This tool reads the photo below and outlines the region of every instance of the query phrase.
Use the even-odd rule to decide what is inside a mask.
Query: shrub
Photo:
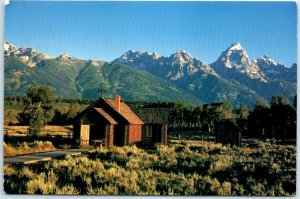
[[[230,196],[232,194],[231,191],[231,183],[229,182],[223,182],[222,185],[222,189],[219,189],[218,194],[219,195],[226,196]]]
[[[4,165],[3,167],[4,175],[7,176],[15,175],[19,172],[14,168],[12,167],[14,166],[8,165]]]
[[[229,170],[233,163],[232,157],[227,155],[225,156],[220,156],[218,159],[218,160],[212,162],[209,168],[208,172],[209,174],[213,174],[217,172],[222,171]]]
[[[69,185],[66,185],[60,188],[61,187],[57,187],[56,192],[55,194],[64,195],[78,195],[79,193],[79,191],[71,184],[67,184]]]

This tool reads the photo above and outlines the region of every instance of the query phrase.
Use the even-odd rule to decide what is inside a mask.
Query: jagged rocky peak
[[[236,43],[232,43],[229,48],[231,50],[242,50],[243,49],[240,43],[238,42],[234,42]]]
[[[133,53],[138,57],[142,57],[142,56],[146,57],[155,58],[153,57],[159,58],[159,56],[156,52],[150,53],[149,51],[143,50],[139,50],[141,51],[135,51],[131,53]]]
[[[8,42],[5,42],[4,45],[4,55],[7,56],[13,56],[18,57],[21,61],[25,62],[28,66],[33,67],[35,67],[39,61],[46,59],[51,59],[54,58],[50,56],[42,53],[36,52],[38,51],[32,48],[23,48],[25,47],[19,48],[17,50],[16,46],[13,45]]]
[[[266,55],[264,55],[262,56],[256,60],[258,64],[263,65],[266,67],[284,67],[283,65],[278,62],[275,61],[268,56]]]
[[[17,55],[22,56],[26,56],[30,57],[35,56],[38,54],[36,50],[32,48],[19,48],[16,52]]]
[[[211,65],[213,69],[222,76],[226,76],[226,78],[231,78],[234,73],[239,73],[247,75],[249,78],[253,79],[257,79],[263,82],[267,82],[267,81],[263,73],[260,69],[257,64],[257,60],[252,60],[251,62],[246,51],[239,42],[236,42],[232,44],[224,51],[223,51],[221,55],[216,62],[212,63]],[[225,68],[229,69],[232,74],[228,75],[228,71],[226,72],[224,71],[224,67]]]
[[[149,55],[151,54],[149,52],[145,50],[142,50],[141,49],[140,54],[144,54]]]
[[[231,44],[222,54],[220,58],[225,64],[226,67],[231,68],[237,68],[244,67],[250,63],[248,55],[246,51],[241,45],[239,42],[238,42]]]
[[[135,57],[135,55],[136,51],[134,50],[129,50],[126,52],[118,58],[115,60],[114,61],[114,62],[121,63],[133,62],[133,57]]]
[[[187,60],[192,60],[193,58],[193,57],[190,53],[185,50],[181,49],[179,49],[179,51],[178,49],[176,53],[179,57],[180,56],[186,59]]]
[[[267,60],[269,60],[270,59],[268,55],[264,55],[260,57],[260,59]]]
[[[129,50],[122,55],[121,57],[132,55],[134,55],[138,53],[139,52],[133,49],[131,49]]]
[[[65,52],[63,52],[60,56],[59,54],[59,58],[63,59],[67,59],[71,58],[69,54]]]
[[[17,48],[15,48],[17,47],[12,44],[8,42],[5,42],[4,45],[4,52],[9,52],[16,51]]]
[[[150,60],[154,59],[155,60],[160,58],[160,56],[155,52],[151,53],[147,51],[144,50],[138,51],[131,49],[133,50],[129,50],[126,52],[120,57],[115,60],[115,62],[128,63],[128,62],[141,61],[145,61],[145,59]]]
[[[70,65],[76,61],[79,60],[79,59],[75,57],[71,57],[68,53],[64,52],[56,58],[60,63],[66,65]]]
[[[274,65],[277,65],[278,63],[271,59],[270,58],[269,56],[265,55],[262,56],[258,59]]]
[[[272,80],[277,79],[291,81],[296,81],[296,70],[292,68],[288,68],[282,64],[276,61],[275,61],[268,56],[266,55],[264,55],[257,59],[256,58],[256,62],[258,66],[263,72],[268,79]]]
[[[160,57],[158,53],[154,52],[153,51],[152,55],[154,59],[158,59]]]
[[[145,50],[139,50],[141,51],[137,51],[135,55],[137,57],[142,57],[148,59],[148,58],[152,58],[152,53],[149,52]]]
[[[168,58],[173,69],[174,70],[178,70],[176,74],[170,79],[175,80],[176,80],[181,78],[185,76],[190,76],[196,74],[202,75],[205,74],[209,74],[213,75],[218,76],[218,75],[210,66],[195,58],[188,52],[184,50],[177,50],[177,52],[173,54]]]
[[[155,52],[151,53],[144,51],[139,51],[129,50],[120,57],[112,62],[124,64],[135,67],[135,68],[140,69],[147,70],[154,74],[160,71],[159,76],[162,76],[172,80],[176,80],[181,78],[185,76],[189,76],[199,72],[200,74],[204,73],[211,74],[217,76],[216,72],[208,65],[197,59],[193,57],[190,53],[185,50],[178,50],[172,54],[168,57],[160,56]],[[161,69],[163,69],[163,73],[161,73]]]
[[[149,55],[150,53],[148,51],[144,50],[137,51],[133,49],[131,49],[124,53],[125,56],[125,54],[130,55],[130,54],[133,55],[139,55],[144,54]]]
[[[181,50],[177,50],[177,52],[171,55],[170,58],[171,58],[173,63],[177,63],[181,65],[183,65],[187,63],[192,62],[194,58],[193,57],[191,54],[184,50],[180,49]]]

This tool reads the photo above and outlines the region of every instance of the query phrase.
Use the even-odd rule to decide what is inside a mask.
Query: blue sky
[[[195,57],[209,64],[215,61],[226,48],[232,43],[239,41],[246,50],[251,59],[257,58],[265,54],[289,67],[297,61],[297,10],[295,2],[59,2],[15,1],[11,0],[5,11],[5,40],[12,43],[18,47],[31,47],[50,55],[57,56],[63,52],[67,52],[72,56],[84,59],[93,59],[111,61],[120,56],[129,49],[154,51],[163,56],[168,56],[180,49],[185,49]]]

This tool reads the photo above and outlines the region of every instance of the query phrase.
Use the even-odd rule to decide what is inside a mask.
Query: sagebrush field
[[[15,166],[9,165],[4,165],[4,185],[6,193],[35,194],[82,194],[117,195],[223,195],[246,196],[282,196],[295,195],[296,191],[296,145],[280,145],[254,140],[244,143],[242,147],[232,147],[205,141],[182,141],[174,140],[167,146],[160,146],[155,150],[146,150],[131,146],[109,148],[100,148],[88,155],[75,157],[70,156],[60,160],[32,165]]]

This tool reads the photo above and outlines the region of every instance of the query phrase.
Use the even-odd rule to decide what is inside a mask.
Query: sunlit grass
[[[13,156],[22,155],[40,152],[44,152],[53,151],[57,149],[52,145],[52,143],[48,141],[35,141],[31,143],[24,142],[17,146],[12,146],[8,144],[4,143],[4,157],[8,157]]]
[[[23,166],[22,170],[12,166],[4,166],[5,191],[9,193],[54,194],[81,194],[104,195],[188,195],[253,196],[280,196],[295,195],[296,189],[296,147],[292,145],[278,145],[257,141],[256,145],[246,143],[241,147],[232,147],[205,141],[176,141],[167,146],[159,146],[156,150],[148,151],[132,146],[105,148],[101,148],[87,156],[74,157],[68,156],[62,160],[44,163],[39,166]]]

